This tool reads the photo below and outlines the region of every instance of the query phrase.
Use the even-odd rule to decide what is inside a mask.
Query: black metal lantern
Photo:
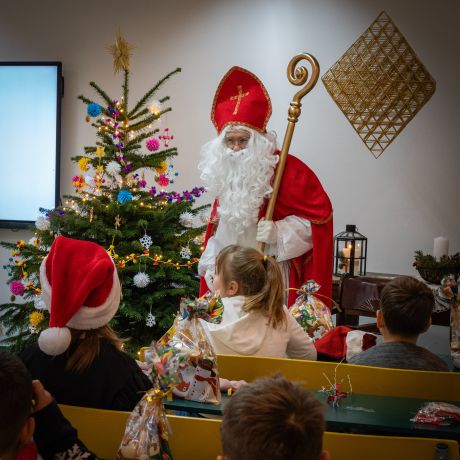
[[[339,233],[334,237],[335,243],[335,253],[334,274],[338,276],[351,275],[349,276],[366,275],[367,244],[367,239],[365,236],[358,232],[355,225],[346,225],[346,231]]]

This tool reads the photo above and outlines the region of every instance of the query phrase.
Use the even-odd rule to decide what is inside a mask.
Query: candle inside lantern
[[[433,256],[438,259],[439,259],[444,255],[448,256],[449,240],[446,238],[441,236],[434,238],[434,241]]]

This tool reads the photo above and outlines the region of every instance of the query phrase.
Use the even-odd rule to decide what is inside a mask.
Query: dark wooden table
[[[339,407],[335,408],[326,403],[327,396],[319,391],[313,391],[317,398],[325,403],[326,407],[325,415],[327,426],[327,431],[338,432],[348,432],[366,434],[379,434],[438,438],[460,440],[460,423],[449,426],[440,426],[425,424],[417,424],[411,421],[426,400],[418,399],[367,395],[353,393],[341,401]],[[222,402],[218,405],[201,403],[175,398],[171,401],[164,400],[165,408],[172,410],[221,416],[224,408],[230,397],[222,393]],[[460,405],[459,401],[453,404]]]

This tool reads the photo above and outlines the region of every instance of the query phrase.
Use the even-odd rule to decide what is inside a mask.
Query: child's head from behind
[[[392,334],[404,337],[415,337],[424,332],[431,325],[431,316],[434,304],[434,297],[432,291],[424,283],[419,281],[412,277],[405,276],[396,278],[385,285],[381,294],[381,312],[386,329]]]
[[[283,304],[284,300],[284,291],[282,277],[278,264],[273,258],[265,256],[259,251],[253,248],[230,245],[223,249],[217,257],[216,266],[215,288],[224,296],[242,295],[247,298],[245,305],[246,311],[254,310],[260,311],[268,316],[273,326],[284,322]]]
[[[54,240],[49,253],[40,266],[40,279],[42,290],[42,296],[50,312],[49,328],[41,332],[38,341],[38,345],[43,352],[52,356],[60,355],[65,352],[73,341],[71,330],[87,332],[88,337],[92,335],[90,331],[95,330],[108,329],[107,325],[118,310],[121,294],[120,282],[113,261],[104,248],[93,242],[77,240],[60,236]]]
[[[224,456],[228,460],[242,460],[260,458],[267,460],[292,460],[303,459],[316,460],[328,458],[327,453],[322,451],[322,439],[325,426],[322,404],[309,392],[280,376],[257,379],[250,384],[242,386],[232,397],[225,407],[222,424],[222,444]]]
[[[34,430],[26,423],[31,413],[32,405],[32,382],[31,377],[24,365],[17,356],[4,350],[0,350],[0,429],[0,457],[7,457],[7,454],[14,453],[15,449],[19,448],[21,443],[21,435],[25,436],[24,429]]]

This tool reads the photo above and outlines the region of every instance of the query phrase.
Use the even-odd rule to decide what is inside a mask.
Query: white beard
[[[246,229],[257,222],[260,208],[265,200],[272,192],[271,180],[273,176],[274,168],[279,159],[278,155],[273,155],[276,148],[276,139],[274,134],[263,135],[245,126],[232,126],[231,129],[243,129],[250,132],[251,136],[246,149],[234,152],[223,144],[225,133],[230,127],[225,128],[217,138],[204,145],[201,150],[201,160],[198,167],[201,172],[200,178],[204,181],[207,189],[219,199],[218,212],[221,218],[224,218],[233,229],[237,235],[243,234]]]

